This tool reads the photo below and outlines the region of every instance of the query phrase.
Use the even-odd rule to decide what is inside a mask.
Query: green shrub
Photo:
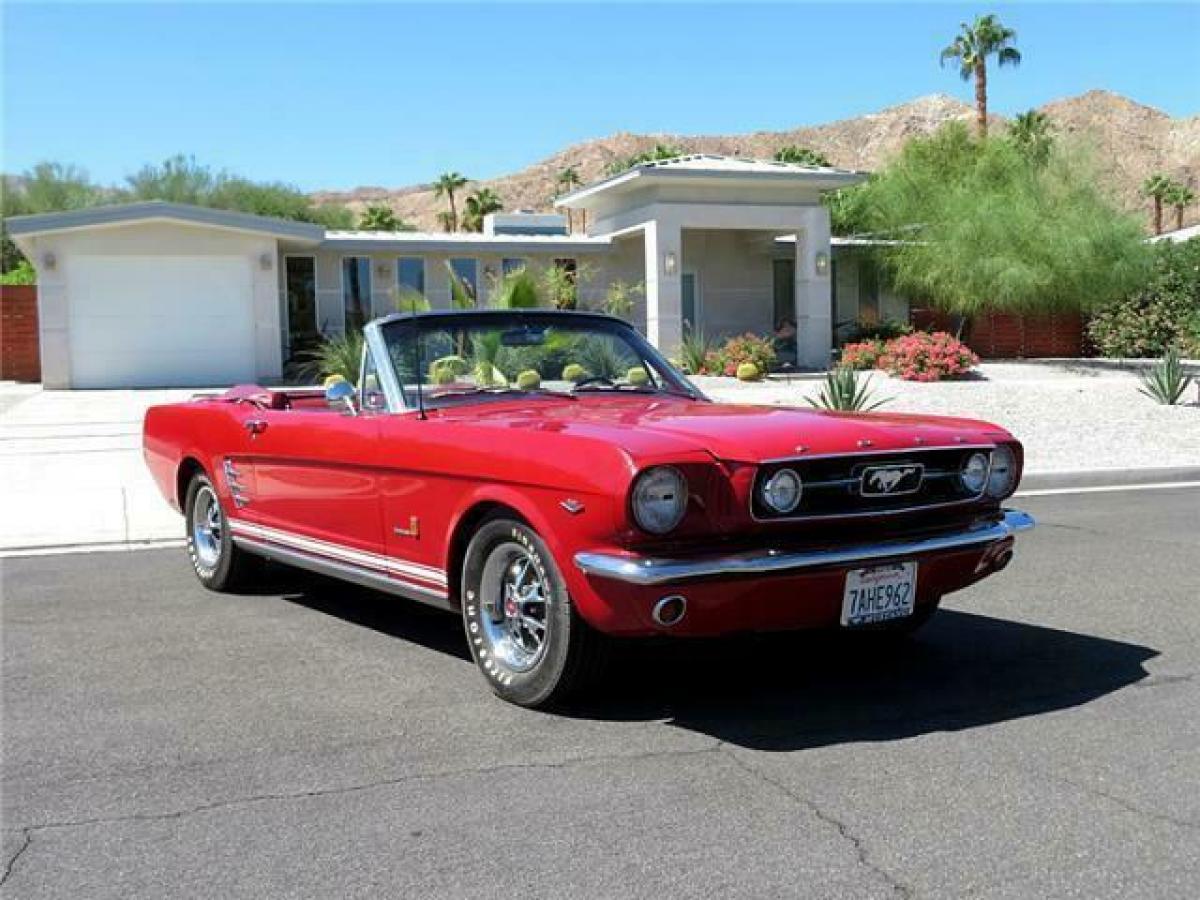
[[[737,367],[736,376],[739,381],[758,381],[761,377],[761,373],[757,366],[751,362],[746,362],[741,364]]]
[[[710,374],[707,370],[707,361],[715,348],[702,329],[690,326],[685,328],[683,338],[679,348],[680,368],[690,374]]]
[[[1116,357],[1155,357],[1163,355],[1172,346],[1178,346],[1186,356],[1200,355],[1200,238],[1177,244],[1166,241],[1156,244],[1153,273],[1147,285],[1141,290],[1101,308],[1092,318],[1088,326],[1089,336],[1102,355]]]
[[[466,360],[456,355],[450,355],[441,357],[432,361],[429,366],[429,375],[430,381],[436,384],[444,384],[452,382],[467,372],[470,367]]]
[[[562,374],[562,380],[574,383],[582,380],[588,376],[588,372],[582,366],[577,363],[571,363],[564,367]]]
[[[27,259],[21,259],[15,268],[0,275],[0,285],[31,285],[36,284],[37,278],[35,269]]]
[[[626,380],[631,384],[637,386],[642,386],[649,383],[649,376],[647,371],[644,367],[636,366],[628,369],[626,376]]]
[[[539,389],[541,382],[541,376],[536,370],[528,369],[519,373],[517,377],[516,384],[519,389],[527,391]]]
[[[876,368],[880,358],[884,355],[885,341],[878,339],[870,339],[855,343],[848,343],[842,347],[840,357],[840,367],[855,370],[868,370]]]
[[[315,381],[331,376],[339,376],[353,384],[357,381],[361,364],[363,349],[363,336],[361,331],[352,330],[346,333],[325,338],[315,350],[304,353],[301,357],[304,361],[302,368],[303,376]]]

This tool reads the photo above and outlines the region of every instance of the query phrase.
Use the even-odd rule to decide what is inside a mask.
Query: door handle
[[[244,426],[251,436],[259,435],[266,430],[268,424],[265,420],[259,419],[250,419],[243,422]]]

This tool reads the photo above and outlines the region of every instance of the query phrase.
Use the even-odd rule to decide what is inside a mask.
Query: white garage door
[[[254,380],[255,373],[252,270],[248,258],[225,256],[81,256],[68,259],[69,331],[72,386],[85,388],[179,386],[219,386]]]

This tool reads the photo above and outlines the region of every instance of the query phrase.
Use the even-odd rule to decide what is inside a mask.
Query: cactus
[[[631,385],[638,386],[642,386],[649,383],[649,374],[645,368],[640,366],[630,367],[626,375],[626,379]]]
[[[588,376],[588,374],[584,367],[576,363],[570,363],[563,368],[562,375],[562,380],[574,383],[582,380]]]
[[[761,374],[757,366],[751,362],[744,362],[737,367],[736,374],[737,379],[741,381],[757,381],[761,378]]]
[[[519,389],[524,391],[535,390],[539,388],[541,384],[541,376],[535,369],[528,369],[519,373],[516,380],[516,384]]]
[[[461,356],[449,355],[433,360],[429,365],[429,378],[435,383],[447,383],[465,374],[469,369],[469,364]],[[448,372],[450,377],[439,381],[438,371]]]
[[[475,366],[474,375],[475,384],[481,387],[506,387],[507,379],[498,367],[487,361],[481,361]]]

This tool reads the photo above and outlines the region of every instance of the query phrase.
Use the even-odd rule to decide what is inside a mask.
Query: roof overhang
[[[162,201],[90,207],[81,209],[11,217],[5,220],[6,229],[15,238],[28,238],[44,234],[114,226],[149,221],[169,221],[239,232],[259,234],[295,241],[317,243],[324,237],[325,231],[321,225],[238,212]]]
[[[326,234],[321,246],[325,249],[349,253],[391,252],[494,253],[526,254],[545,253],[581,254],[605,252],[611,249],[610,238],[562,235],[404,232],[361,232],[331,231]]]
[[[844,169],[810,166],[726,157],[704,157],[698,156],[642,164],[580,188],[555,200],[554,206],[560,208],[585,208],[601,196],[621,194],[645,186],[660,184],[675,184],[728,187],[784,185],[802,187],[819,192],[851,186],[866,179],[866,173]]]

